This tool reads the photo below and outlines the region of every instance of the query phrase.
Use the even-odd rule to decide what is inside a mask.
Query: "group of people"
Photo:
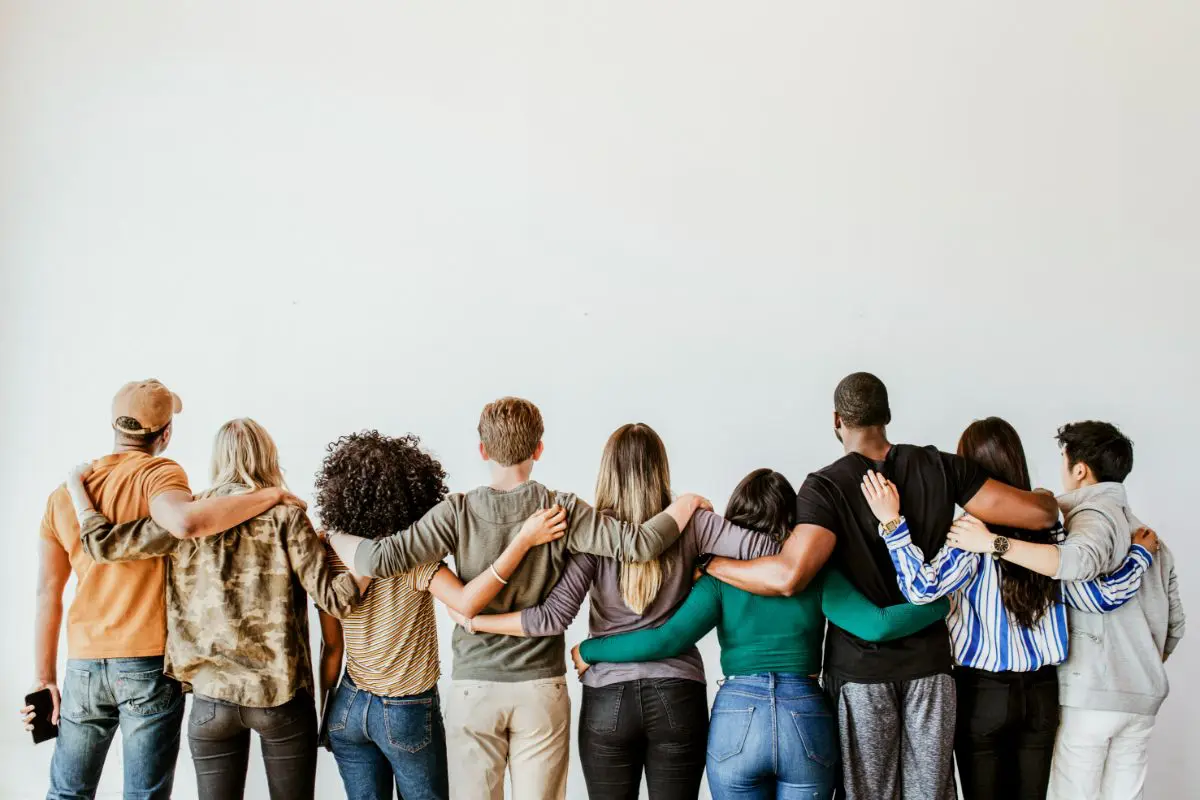
[[[993,417],[971,423],[952,454],[887,440],[890,409],[885,385],[873,375],[855,372],[835,389],[833,427],[846,455],[794,486],[773,469],[755,469],[734,488],[723,518],[698,494],[673,494],[665,444],[646,424],[623,425],[604,445],[593,505],[530,479],[543,448],[542,414],[528,401],[508,396],[485,406],[479,421],[480,454],[492,471],[489,485],[449,495],[443,468],[414,437],[361,431],[332,442],[314,485],[321,535],[284,484],[275,443],[253,419],[231,420],[215,436],[210,490],[194,496],[179,464],[162,457],[182,402],[157,380],[129,383],[113,398],[114,453],[77,468],[48,501],[41,529],[34,690],[50,689],[58,728],[48,798],[92,798],[116,727],[123,732],[125,797],[169,798],[183,723],[185,691],[194,695],[187,731],[201,798],[225,800],[243,795],[252,730],[258,732],[272,800],[313,797],[318,747],[331,748],[349,798],[503,798],[506,774],[513,798],[564,798],[568,773],[571,707],[566,686],[564,632],[588,597],[590,638],[570,651],[584,687],[577,745],[590,798],[637,798],[644,777],[652,798],[696,798],[705,772],[714,798],[955,800],[957,770],[966,799],[1106,799],[1141,797],[1149,736],[1168,687],[1163,663],[1185,633],[1171,552],[1133,516],[1122,484],[1133,464],[1131,441],[1108,422],[1078,422],[1061,427],[1063,495],[1032,489],[1022,441],[1008,423]],[[454,618],[452,677],[443,715],[434,596]],[[725,676],[710,712],[698,640],[715,627]],[[65,586],[73,572],[78,584],[67,618],[68,657],[60,685],[57,652]],[[315,678],[307,628],[309,596],[320,609],[322,645]]]

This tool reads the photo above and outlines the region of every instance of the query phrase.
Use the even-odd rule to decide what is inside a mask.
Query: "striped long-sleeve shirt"
[[[983,670],[1024,672],[1063,662],[1067,656],[1069,639],[1065,604],[1078,609],[1101,613],[1117,609],[1136,594],[1153,556],[1145,548],[1135,544],[1120,567],[1112,573],[1087,582],[1064,582],[1061,586],[1061,602],[1056,602],[1029,628],[1017,623],[1002,602],[1000,564],[989,556],[944,546],[928,564],[921,549],[912,542],[905,522],[890,534],[882,533],[897,571],[898,586],[910,603],[927,603],[949,594],[951,606],[947,620],[956,664]],[[1064,533],[1059,529],[1054,538],[1061,540]]]

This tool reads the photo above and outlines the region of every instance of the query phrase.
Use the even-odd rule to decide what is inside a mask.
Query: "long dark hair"
[[[1009,423],[997,416],[974,421],[963,433],[958,444],[958,454],[980,465],[994,478],[1017,488],[1028,491],[1032,488],[1026,457],[1019,435]],[[1058,595],[1058,586],[1055,580],[1005,561],[1000,561],[1002,603],[1019,624],[1025,627],[1033,626],[1049,609]],[[993,530],[999,535],[1036,543],[1052,543],[1052,530],[1033,531],[993,526]]]
[[[783,540],[792,530],[796,504],[796,493],[789,481],[782,474],[767,468],[760,468],[749,473],[734,490],[727,505],[725,516],[727,520],[745,528],[762,532]]]

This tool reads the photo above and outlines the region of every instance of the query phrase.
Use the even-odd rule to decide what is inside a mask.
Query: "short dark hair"
[[[845,425],[852,428],[863,428],[887,425],[891,420],[891,415],[886,386],[877,376],[866,372],[857,372],[844,377],[836,387],[834,395],[834,407]]]
[[[780,473],[764,467],[750,472],[734,489],[726,508],[726,519],[744,528],[759,531],[783,540],[793,528],[797,495],[790,482]]]
[[[157,430],[150,433],[140,434],[131,433],[114,425],[118,441],[123,445],[136,447],[148,451],[152,450],[155,445],[163,436],[167,430],[171,427],[172,423],[168,424]]]
[[[314,485],[315,499],[323,527],[371,539],[380,538],[408,528],[447,495],[446,472],[435,458],[420,448],[420,440],[413,434],[391,438],[373,430],[341,437],[330,445]]]
[[[1082,463],[1089,467],[1098,482],[1123,482],[1133,469],[1133,442],[1113,424],[1100,421],[1083,421],[1064,425],[1058,430],[1056,438],[1071,466]]]

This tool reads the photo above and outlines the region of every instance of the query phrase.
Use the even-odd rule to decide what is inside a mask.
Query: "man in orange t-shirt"
[[[108,749],[118,724],[122,730],[125,797],[169,798],[172,786],[184,706],[180,684],[162,672],[166,633],[165,568],[162,558],[98,565],[82,550],[76,512],[62,485],[49,497],[40,532],[40,561],[35,628],[35,680],[31,692],[49,688],[53,702],[52,722],[60,725],[52,762],[48,799],[94,797]],[[96,461],[85,485],[100,511],[115,522],[133,521],[148,516],[180,538],[207,536],[232,528],[282,502],[297,502],[280,489],[266,489],[247,494],[194,500],[184,471],[176,462],[159,456],[171,439],[173,416],[182,410],[180,398],[155,379],[126,384],[113,399],[112,416],[115,437],[113,453]],[[72,571],[77,579],[76,593],[67,615],[68,661],[60,698],[57,676],[57,652],[63,610],[62,593]],[[33,707],[23,708],[28,727]]]

